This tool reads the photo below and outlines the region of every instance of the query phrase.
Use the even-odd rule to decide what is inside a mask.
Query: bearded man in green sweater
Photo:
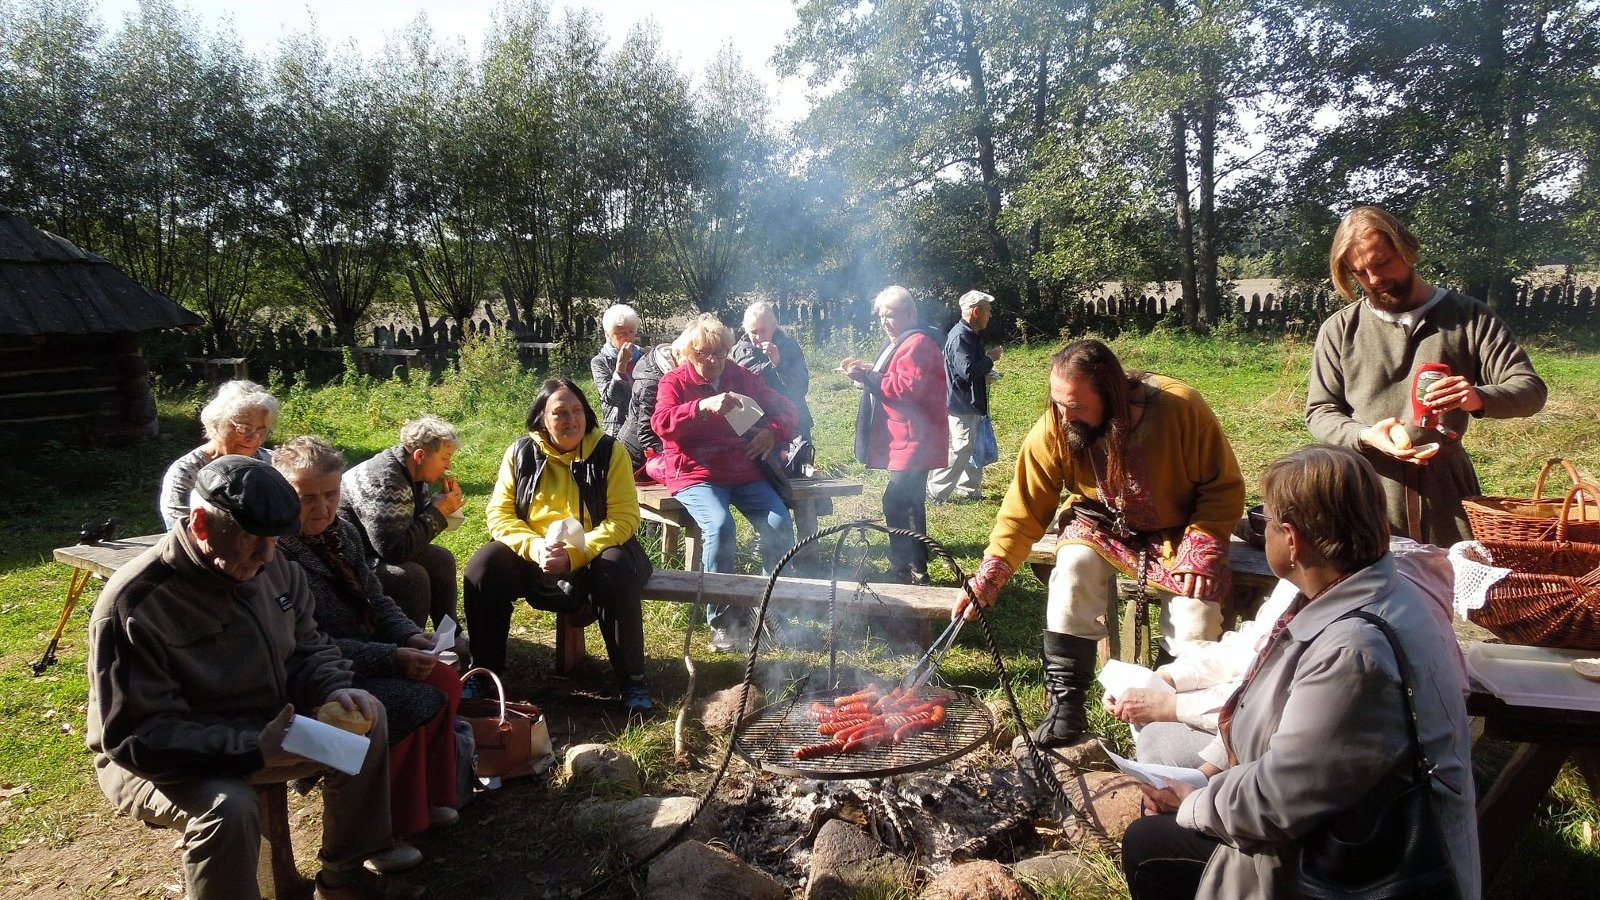
[[[1322,323],[1316,342],[1306,408],[1307,427],[1318,440],[1362,452],[1382,476],[1391,533],[1446,547],[1470,536],[1461,498],[1482,494],[1477,477],[1461,441],[1472,419],[1526,417],[1538,413],[1546,401],[1547,388],[1503,321],[1483,302],[1451,289],[1430,284],[1415,271],[1421,243],[1403,224],[1378,206],[1361,206],[1350,211],[1339,224],[1330,251],[1330,273],[1335,288],[1352,302]],[[1429,363],[1438,372],[1431,383],[1415,376]]]

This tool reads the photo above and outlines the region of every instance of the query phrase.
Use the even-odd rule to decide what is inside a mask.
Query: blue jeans
[[[700,528],[702,539],[701,564],[704,571],[729,573],[734,570],[736,528],[730,511],[736,507],[750,522],[759,535],[764,571],[771,572],[780,558],[794,546],[795,540],[791,514],[771,485],[764,478],[732,486],[702,483],[682,489],[674,495],[690,514]],[[713,627],[727,627],[741,623],[749,616],[746,610],[735,607],[707,606],[708,623]]]

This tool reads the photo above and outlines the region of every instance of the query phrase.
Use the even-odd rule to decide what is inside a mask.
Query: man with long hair
[[[1081,741],[1087,729],[1084,702],[1094,674],[1097,642],[1108,634],[1105,621],[1118,575],[1137,580],[1142,566],[1150,592],[1162,599],[1162,649],[1175,655],[1187,641],[1216,639],[1221,629],[1220,602],[1230,588],[1229,535],[1243,511],[1244,485],[1234,454],[1213,412],[1194,388],[1164,376],[1126,371],[1110,348],[1098,340],[1079,340],[1052,357],[1049,405],[1023,441],[1013,481],[1000,508],[984,559],[970,585],[979,602],[987,607],[1060,513],[1063,524],[1049,585],[1043,648],[1043,675],[1051,708],[1033,737],[1044,747],[1062,747]],[[955,612],[971,615],[963,595]]]
[[[1330,275],[1335,288],[1351,302],[1323,322],[1316,341],[1305,414],[1310,432],[1320,441],[1358,451],[1373,464],[1384,484],[1387,515],[1393,533],[1446,547],[1470,535],[1461,500],[1483,492],[1461,441],[1472,419],[1529,417],[1543,409],[1548,389],[1504,322],[1483,302],[1450,289],[1429,284],[1417,271],[1421,241],[1390,213],[1374,205],[1352,209],[1339,224],[1330,251]],[[1418,378],[1429,363],[1436,379],[1431,384]]]

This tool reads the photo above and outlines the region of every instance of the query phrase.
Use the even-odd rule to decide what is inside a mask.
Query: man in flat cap
[[[982,333],[990,322],[994,297],[984,292],[972,289],[959,299],[960,317],[948,333],[943,347],[950,446],[947,466],[930,473],[927,489],[930,499],[941,502],[952,498],[973,501],[980,499],[983,468],[996,460],[975,457],[980,433],[989,415],[989,381],[998,375],[992,371],[1003,350],[997,347],[986,351]]]
[[[391,848],[385,715],[376,698],[352,687],[351,667],[313,619],[314,603],[301,569],[275,554],[277,539],[299,528],[299,499],[288,482],[267,463],[239,456],[223,456],[199,471],[190,499],[190,514],[152,548],[120,569],[102,590],[91,617],[87,746],[95,755],[98,783],[118,812],[154,825],[182,829],[186,892],[190,900],[260,898],[256,881],[260,838],[255,786],[324,774],[323,840],[315,892],[323,899],[421,897],[422,889],[366,871],[362,861]],[[367,755],[358,774],[344,775],[282,749],[296,709],[308,715],[330,700],[373,721]]]

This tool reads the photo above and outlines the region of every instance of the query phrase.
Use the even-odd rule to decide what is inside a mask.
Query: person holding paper
[[[735,559],[735,528],[730,508],[741,511],[759,534],[762,558],[768,572],[795,543],[792,515],[762,469],[762,459],[794,434],[798,422],[795,406],[756,375],[728,361],[734,341],[730,330],[712,314],[702,313],[687,328],[677,343],[686,362],[661,377],[651,425],[663,440],[664,482],[702,530],[702,568],[709,572],[733,572]],[[708,606],[712,649],[725,652],[746,649],[751,635],[750,610],[739,607]]]
[[[458,821],[455,774],[457,762],[453,725],[461,694],[461,684],[453,666],[438,664],[433,636],[425,633],[384,593],[376,576],[365,564],[359,535],[349,522],[338,516],[344,456],[319,437],[299,436],[283,444],[272,465],[288,480],[301,501],[300,530],[279,540],[279,551],[302,568],[315,601],[315,620],[353,666],[357,685],[375,695],[386,709],[390,752],[391,829],[397,839],[395,850],[375,863],[380,870],[419,861],[421,857],[405,840],[431,827],[448,826]]]
[[[364,544],[367,562],[376,572],[384,589],[417,625],[425,627],[431,615],[434,625],[457,615],[457,563],[450,550],[434,542],[463,508],[464,496],[458,481],[447,475],[461,441],[455,427],[432,415],[423,415],[402,425],[398,443],[348,470],[344,475],[340,514],[357,527]],[[443,490],[434,493],[431,486],[438,482]]]
[[[598,623],[627,711],[646,715],[655,709],[646,680],[641,597],[653,569],[636,536],[641,521],[631,462],[621,442],[602,431],[595,412],[581,389],[569,378],[545,380],[528,411],[525,434],[506,449],[485,515],[492,540],[473,555],[465,570],[463,592],[475,666],[503,673],[513,606],[520,597],[538,609],[578,614]],[[479,675],[467,681],[468,697],[489,690]]]
[[[1270,463],[1261,480],[1267,523],[1266,556],[1275,574],[1293,583],[1299,591],[1269,632],[1241,686],[1219,714],[1219,735],[1203,754],[1206,784],[1199,788],[1175,781],[1167,789],[1145,788],[1147,807],[1163,813],[1136,820],[1124,836],[1123,862],[1132,898],[1266,898],[1295,896],[1302,840],[1327,824],[1364,834],[1365,817],[1412,779],[1416,756],[1397,655],[1377,625],[1349,614],[1361,610],[1386,620],[1404,652],[1422,749],[1434,766],[1427,779],[1458,895],[1475,899],[1481,891],[1464,679],[1458,646],[1447,617],[1398,570],[1389,546],[1382,485],[1371,463],[1351,450],[1314,444]]]
[[[1160,685],[1111,686],[1104,675],[1113,665],[1109,661],[1101,674],[1106,712],[1138,729],[1135,738],[1136,756],[1140,761],[1193,768],[1201,764],[1200,752],[1214,739],[1221,707],[1237,688],[1275,622],[1299,591],[1292,581],[1281,580],[1253,618],[1232,631],[1223,633],[1217,641],[1194,642],[1172,662],[1151,673],[1142,667],[1120,664],[1124,668],[1135,668],[1160,681]],[[1389,547],[1399,573],[1432,601],[1446,620],[1452,615],[1454,575],[1445,550],[1402,537],[1391,537]]]
[[[231,454],[202,467],[195,480],[188,517],[150,549],[119,569],[99,594],[89,627],[87,747],[93,752],[98,784],[118,812],[159,827],[182,829],[186,896],[192,900],[251,900],[259,897],[257,882],[260,830],[254,786],[323,775],[322,842],[316,892],[326,900],[368,900],[423,896],[421,888],[365,870],[363,861],[391,848],[386,714],[375,696],[353,687],[352,667],[314,620],[314,600],[302,569],[276,553],[277,540],[300,529],[300,501],[284,477],[265,462]],[[366,754],[355,775],[336,771],[283,749],[297,711],[310,714],[330,700],[372,722]]]
[[[869,468],[886,469],[889,475],[881,506],[887,526],[925,534],[928,474],[947,463],[946,374],[937,331],[920,325],[916,302],[908,289],[894,284],[877,294],[872,306],[888,342],[873,363],[851,356],[840,361],[839,370],[861,386],[855,437],[855,457]],[[889,535],[890,576],[905,584],[929,585],[927,546],[907,536]]]

